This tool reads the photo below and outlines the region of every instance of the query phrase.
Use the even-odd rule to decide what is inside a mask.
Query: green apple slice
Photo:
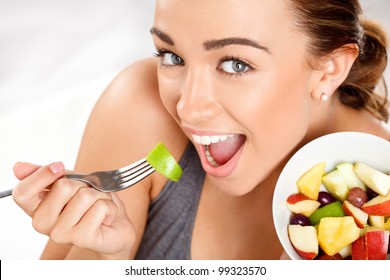
[[[182,170],[180,166],[173,157],[163,143],[160,143],[156,145],[146,157],[146,161],[156,170],[169,179],[175,182],[179,180],[182,175]]]
[[[329,217],[341,217],[345,216],[342,206],[342,204],[340,201],[336,201],[319,208],[310,215],[309,218],[313,226],[317,225],[320,221],[322,218]]]

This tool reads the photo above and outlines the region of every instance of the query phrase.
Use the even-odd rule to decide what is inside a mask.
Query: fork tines
[[[116,179],[118,184],[124,184],[128,186],[136,183],[149,175],[156,170],[145,160],[147,159],[142,159],[130,165],[117,170],[116,175]]]

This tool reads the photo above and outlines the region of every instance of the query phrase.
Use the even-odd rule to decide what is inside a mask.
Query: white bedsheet
[[[19,161],[29,161],[40,164],[61,160],[70,169],[74,164],[83,130],[89,114],[98,97],[114,76],[125,66],[141,57],[150,56],[153,50],[151,39],[148,31],[153,22],[153,0],[32,0],[0,0],[0,190],[10,187],[17,183],[12,172],[12,166]],[[38,259],[48,238],[35,232],[32,228],[30,218],[19,209],[10,197],[0,200],[0,259]],[[389,21],[390,2],[386,0],[365,0],[366,5],[369,9],[369,15],[390,26]]]
[[[13,175],[12,168],[15,162],[22,161],[44,164],[61,160],[69,169],[73,169],[84,128],[91,110],[102,91],[113,77],[115,73],[111,73],[54,94],[39,101],[14,109],[6,114],[0,115],[0,128],[2,132],[0,139],[0,185],[2,189],[14,186],[18,181]],[[0,199],[0,229],[1,233],[0,250],[0,259],[34,259],[38,258],[48,238],[36,232],[31,225],[31,220],[14,202],[11,197]]]
[[[43,164],[61,160],[70,170],[74,164],[84,128],[91,110],[97,99],[115,75],[127,65],[140,58],[153,55],[153,47],[149,30],[152,25],[154,1],[118,0],[0,0],[0,191],[9,188],[18,183],[11,170],[15,162],[26,161]],[[30,218],[16,206],[11,197],[0,199],[0,259],[38,259],[48,238],[32,230]]]

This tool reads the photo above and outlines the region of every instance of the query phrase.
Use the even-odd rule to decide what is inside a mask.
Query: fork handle
[[[12,195],[12,189],[7,189],[9,190],[1,191],[0,192],[0,199],[3,198],[7,197]],[[77,179],[75,180],[80,179],[78,180],[82,179],[82,175],[76,174],[68,174],[63,176],[69,178],[73,179]],[[85,182],[87,181],[84,180],[80,180]]]
[[[2,191],[0,193],[0,198],[2,198],[12,195],[12,189],[8,189],[10,190]]]

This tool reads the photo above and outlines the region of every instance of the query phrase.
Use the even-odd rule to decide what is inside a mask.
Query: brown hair
[[[371,113],[379,119],[387,122],[389,117],[387,95],[387,89],[383,74],[387,64],[387,39],[385,33],[379,25],[369,20],[361,19],[362,11],[360,4],[358,0],[325,0],[321,1],[303,0],[291,0],[291,10],[296,20],[295,24],[299,29],[304,31],[310,41],[310,45],[308,51],[313,55],[319,57],[323,57],[335,51],[344,49],[349,44],[354,44],[358,46],[359,53],[347,78],[338,90],[340,102],[348,106],[357,109],[365,109]],[[378,94],[378,90],[382,90],[382,95]]]

